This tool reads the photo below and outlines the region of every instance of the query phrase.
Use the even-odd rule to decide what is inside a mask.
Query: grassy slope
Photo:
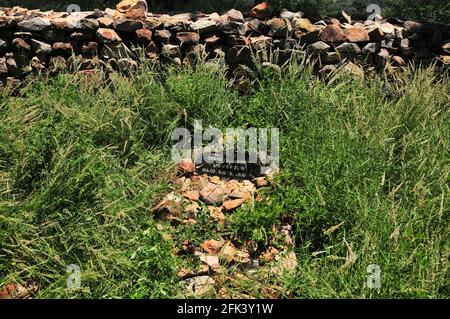
[[[282,173],[275,188],[266,194],[267,201],[256,204],[255,209],[237,211],[224,231],[241,241],[256,240],[261,248],[266,245],[266,238],[272,236],[272,225],[289,218],[295,220],[296,249],[300,272],[295,276],[285,276],[281,282],[264,282],[230,288],[237,293],[247,291],[254,297],[265,296],[256,287],[273,284],[281,287],[283,297],[297,298],[360,297],[449,297],[448,264],[450,250],[449,233],[449,117],[450,83],[448,79],[436,81],[429,70],[405,71],[402,85],[387,84],[381,79],[363,82],[342,78],[328,85],[312,77],[302,67],[294,67],[281,79],[268,73],[250,95],[242,97],[228,87],[221,69],[200,66],[197,70],[170,71],[163,79],[149,72],[142,72],[135,81],[118,76],[108,85],[87,81],[78,75],[62,75],[48,82],[40,80],[27,87],[19,97],[0,96],[0,284],[13,280],[35,279],[41,283],[40,297],[184,297],[177,284],[176,269],[183,261],[171,254],[172,246],[189,237],[199,244],[210,236],[208,217],[201,215],[198,226],[187,228],[174,236],[173,242],[164,241],[150,214],[151,207],[169,190],[170,132],[177,126],[191,126],[195,118],[217,127],[279,127],[281,131],[281,153]],[[66,290],[66,266],[73,263],[82,267],[82,291]],[[364,288],[368,264],[380,264],[382,273],[382,288],[379,292]],[[323,230],[342,222],[343,226],[332,235],[324,235]]]

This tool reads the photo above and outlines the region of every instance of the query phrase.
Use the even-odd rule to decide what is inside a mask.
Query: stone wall
[[[172,15],[148,13],[145,1],[126,1],[122,2],[114,9],[97,10],[90,12],[43,12],[16,7],[12,8],[0,8],[0,83],[5,84],[35,72],[43,71],[56,72],[73,64],[82,70],[93,70],[109,64],[115,67],[135,67],[144,59],[150,59],[157,63],[170,63],[183,64],[193,55],[208,59],[225,59],[231,70],[239,64],[251,64],[254,56],[262,57],[267,52],[277,53],[279,63],[283,62],[295,52],[302,56],[318,57],[317,71],[328,74],[344,61],[352,61],[376,70],[394,69],[413,61],[434,61],[447,66],[450,62],[450,26],[446,25],[389,19],[377,22],[369,21],[354,21],[344,13],[342,17],[320,20],[307,17],[301,12],[283,11],[275,15],[265,2],[244,14],[236,10],[231,10],[224,14],[191,13]]]

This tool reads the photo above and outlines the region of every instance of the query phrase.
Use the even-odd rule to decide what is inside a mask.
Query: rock
[[[303,42],[308,43],[316,42],[320,31],[311,23],[309,19],[297,18],[295,19],[294,20],[294,25],[295,37]]]
[[[413,21],[407,21],[404,23],[404,27],[408,32],[413,33],[425,34],[430,34],[433,30],[430,26],[426,24]]]
[[[99,22],[95,19],[88,19],[84,18],[86,19],[82,19],[79,21],[78,28],[82,30],[95,30],[99,28]]]
[[[450,40],[447,40],[447,41],[443,43],[441,47],[444,52],[448,54],[450,54]]]
[[[370,41],[369,33],[365,30],[360,28],[349,28],[344,31],[345,36],[347,40],[348,41],[354,43],[362,42],[366,42]]]
[[[336,52],[328,52],[323,56],[323,60],[325,63],[329,63],[332,64],[336,63],[340,61],[340,57],[338,53]]]
[[[198,296],[196,297],[207,295],[214,292],[214,286],[215,282],[211,277],[207,276],[196,276],[196,277],[188,279],[182,282],[187,286],[187,289],[188,295],[194,296]]]
[[[412,45],[410,45],[410,40],[408,38],[404,38],[406,39],[402,39],[400,42],[400,46],[399,44],[400,48],[404,49],[407,48],[408,48]]]
[[[87,42],[82,44],[82,52],[84,55],[92,58],[97,55],[98,51],[98,43],[96,42]]]
[[[98,9],[94,9],[94,11],[93,11],[84,18],[91,19],[97,19],[101,18],[105,16],[105,12],[101,11],[103,10]]]
[[[130,8],[126,11],[125,16],[128,19],[134,20],[145,21],[147,14],[147,5],[146,1],[137,1],[134,5],[130,6]]]
[[[331,47],[322,41],[319,41],[315,43],[308,46],[307,49],[307,53],[308,53],[315,56],[321,55],[328,52],[330,48]]]
[[[152,41],[145,49],[145,54],[148,59],[157,59],[157,58],[159,54],[159,49],[155,42]]]
[[[215,21],[212,21],[208,19],[200,19],[189,25],[191,30],[199,33],[200,34],[210,33],[215,31],[217,30],[217,26]]]
[[[341,55],[352,56],[352,57],[357,55],[361,53],[361,48],[360,50],[359,46],[354,43],[344,43],[336,47],[336,51],[340,53]]]
[[[373,42],[375,43],[369,43],[362,49],[362,53],[365,55],[378,53],[381,48],[381,43],[377,42]]]
[[[227,35],[237,34],[238,35],[245,35],[245,28],[243,23],[241,23],[233,21],[227,21],[225,22],[221,22],[217,25],[218,31],[219,31]]]
[[[100,57],[105,60],[114,59],[128,58],[133,56],[133,55],[130,50],[126,45],[121,42],[115,42],[106,44],[101,48],[100,53]]]
[[[243,14],[239,11],[234,9],[232,9],[227,12],[229,22],[230,21],[243,22],[244,20]]]
[[[292,12],[285,9],[283,9],[280,13],[279,17],[285,19],[289,19],[287,20],[293,21],[296,17],[295,13]]]
[[[56,55],[69,56],[72,54],[73,50],[72,44],[69,42],[55,42],[52,46],[52,52]]]
[[[141,6],[145,6],[146,9],[148,7],[147,2],[144,0],[123,0],[116,5],[116,10],[121,13],[125,13],[131,9],[137,7]]]
[[[248,45],[250,42],[249,38],[248,38],[244,36],[236,35],[232,35],[227,38],[227,45],[230,47],[238,45]]]
[[[213,240],[207,240],[202,244],[202,248],[209,254],[218,254],[221,250],[225,242]]]
[[[235,46],[231,48],[230,48],[227,55],[227,62],[231,64],[248,63],[252,61],[251,52],[249,46]]]
[[[103,28],[99,28],[96,33],[96,37],[98,42],[102,44],[110,43],[114,42],[118,42],[122,41],[122,40],[118,34],[112,29]]]
[[[246,201],[245,199],[234,199],[232,200],[227,200],[224,202],[222,206],[225,211],[227,212],[232,211],[239,207],[243,205]]]
[[[218,205],[222,203],[225,195],[224,192],[223,188],[219,185],[213,184],[214,183],[209,183],[201,190],[200,195],[200,197],[202,201],[209,205]]]
[[[252,17],[259,19],[267,19],[272,17],[273,11],[269,4],[267,2],[263,2],[259,4],[252,8],[249,14]]]
[[[262,34],[266,34],[268,31],[268,26],[263,22],[257,19],[253,19],[245,23],[245,27],[251,31],[258,32],[256,33]]]
[[[4,52],[8,50],[8,43],[4,40],[0,38],[0,53]]]
[[[336,69],[337,69],[335,65],[326,65],[318,72],[323,75],[327,75],[332,73],[336,71]]]
[[[71,17],[67,18],[66,17],[64,18],[59,18],[53,19],[50,21],[52,28],[59,30],[74,30],[76,27],[77,29],[77,22],[78,22],[75,18]]]
[[[398,56],[393,56],[392,59],[392,65],[395,66],[402,66],[406,65],[406,63],[404,59],[402,57]]]
[[[181,54],[180,49],[178,45],[166,44],[162,46],[162,55],[167,58],[172,59],[181,58]]]
[[[321,31],[319,35],[319,39],[324,42],[331,43],[342,42],[346,39],[345,35],[339,26],[335,25],[328,25],[326,28]]]
[[[181,174],[192,174],[196,172],[196,168],[195,164],[191,159],[187,158],[185,158],[180,161],[178,165],[178,169]]]
[[[349,15],[343,10],[342,9],[341,14],[342,18],[349,24],[352,24],[352,20],[350,15]]]
[[[199,34],[194,32],[181,32],[177,33],[176,37],[179,43],[183,45],[184,44],[189,45],[196,44],[199,42],[200,38]]]
[[[154,37],[155,41],[156,41],[167,44],[170,40],[172,36],[171,32],[169,30],[165,30],[155,30],[154,33]]]
[[[61,72],[67,69],[67,63],[65,58],[61,56],[57,56],[55,57],[51,57],[49,63],[49,68],[50,72],[54,73],[57,72]]]
[[[136,40],[140,43],[145,43],[147,44],[151,42],[152,40],[152,31],[147,29],[139,29],[135,31]]]
[[[145,27],[150,30],[154,30],[162,27],[163,26],[163,22],[159,19],[155,17],[147,17],[144,24],[145,24]]]
[[[8,74],[8,68],[6,63],[6,59],[2,57],[0,59],[0,78],[6,77]]]
[[[250,40],[251,47],[255,50],[265,50],[271,47],[272,46],[273,38],[262,35],[261,36],[255,37],[251,37]]]
[[[364,70],[359,66],[349,61],[342,67],[337,71],[340,73],[342,73],[358,79],[363,80],[364,78]]]
[[[140,21],[133,20],[127,19],[122,19],[118,20],[115,20],[113,26],[115,30],[125,32],[133,32],[139,29],[143,28],[143,23]]]
[[[441,56],[440,57],[441,61],[446,65],[450,65],[450,56],[448,55],[443,55]]]
[[[14,40],[13,38],[12,45],[13,47],[20,51],[22,50],[25,51],[30,51],[31,49],[31,47],[24,39],[20,38],[15,38]]]
[[[269,28],[269,33],[268,35],[272,37],[281,37],[283,38],[288,36],[292,31],[292,26],[289,20],[284,19],[280,18],[272,18],[266,23]]]
[[[33,39],[31,41],[31,46],[34,53],[40,55],[46,55],[51,53],[52,51],[52,47],[50,44]]]
[[[24,20],[18,23],[18,26],[20,30],[25,31],[44,31],[50,29],[51,25],[50,20],[39,17],[35,17],[30,19]]]
[[[104,28],[112,28],[114,23],[114,20],[108,17],[102,17],[97,20],[99,24],[99,27]]]

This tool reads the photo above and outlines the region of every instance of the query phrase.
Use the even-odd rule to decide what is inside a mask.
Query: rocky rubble
[[[207,60],[224,58],[232,71],[240,64],[251,65],[254,57],[265,57],[264,51],[277,52],[280,64],[292,57],[304,57],[304,53],[319,60],[317,67],[323,74],[346,61],[370,67],[378,71],[400,67],[411,61],[437,61],[447,66],[450,62],[450,25],[386,19],[379,22],[353,20],[343,12],[342,17],[321,20],[306,16],[303,12],[273,11],[267,3],[261,3],[247,13],[232,9],[225,13],[189,13],[173,15],[150,13],[145,0],[126,0],[119,3],[115,9],[96,10],[91,12],[62,12],[31,10],[19,7],[9,8],[0,8],[0,83],[6,84],[34,72],[45,70],[53,72],[56,64],[65,67],[76,65],[82,70],[101,68],[104,64],[133,66],[147,58],[157,63],[187,64],[194,54]]]
[[[295,272],[297,268],[297,258],[292,249],[294,245],[292,226],[288,224],[272,225],[279,237],[278,241],[272,238],[267,238],[268,247],[260,247],[254,242],[243,242],[233,237],[226,229],[227,224],[231,221],[236,210],[246,206],[251,209],[256,201],[263,200],[260,191],[272,185],[272,175],[268,175],[248,180],[232,180],[222,179],[217,176],[199,175],[195,164],[189,159],[180,160],[173,182],[173,191],[164,197],[152,210],[158,229],[164,239],[174,244],[173,251],[178,257],[181,262],[177,265],[180,284],[189,296],[201,296],[217,294],[224,298],[232,298],[228,289],[240,280],[256,282],[270,278],[278,278],[287,272]],[[208,214],[208,224],[215,227],[211,238],[200,244],[188,239],[177,243],[176,237],[183,232],[182,229],[200,223],[202,210],[206,210]],[[267,296],[272,298],[278,296],[275,291]],[[188,260],[187,264],[181,261]]]

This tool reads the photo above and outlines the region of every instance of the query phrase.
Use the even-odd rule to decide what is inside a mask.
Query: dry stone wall
[[[450,25],[389,19],[378,21],[354,21],[344,13],[341,17],[322,20],[313,19],[300,12],[283,11],[275,14],[268,4],[261,3],[246,14],[233,9],[224,14],[189,13],[173,15],[149,13],[145,1],[126,0],[119,3],[115,9],[95,10],[91,12],[44,12],[17,7],[11,8],[0,8],[0,84],[5,85],[34,72],[45,71],[54,72],[75,65],[81,70],[88,72],[109,64],[115,67],[137,67],[145,58],[158,63],[170,63],[183,64],[193,55],[206,59],[224,59],[231,69],[242,64],[251,64],[254,57],[267,56],[266,52],[277,53],[277,62],[282,63],[294,53],[314,58],[319,61],[317,70],[321,73],[330,73],[343,61],[355,61],[378,70],[394,69],[413,61],[436,61],[442,65],[450,64]]]

